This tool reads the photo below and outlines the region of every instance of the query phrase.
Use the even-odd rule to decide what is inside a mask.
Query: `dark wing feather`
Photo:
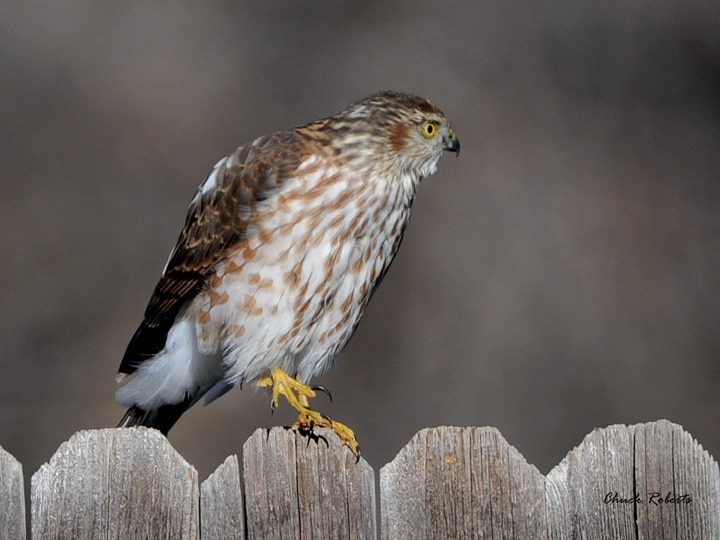
[[[132,374],[139,364],[156,354],[164,348],[167,335],[180,309],[203,289],[215,266],[228,250],[243,240],[254,206],[280,185],[298,166],[306,154],[306,146],[297,129],[261,137],[251,144],[238,148],[217,171],[216,186],[203,194],[201,186],[191,202],[183,229],[146,309],[144,319],[131,339],[121,362],[119,373]]]

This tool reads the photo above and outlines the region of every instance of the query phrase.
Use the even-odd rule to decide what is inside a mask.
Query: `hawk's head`
[[[374,164],[387,169],[396,169],[402,174],[420,178],[434,173],[439,159],[445,150],[459,154],[460,143],[448,120],[441,110],[424,98],[409,94],[388,91],[372,95],[351,105],[344,111],[331,119],[330,127],[338,134],[336,149],[353,157],[359,157],[369,151],[378,161]]]

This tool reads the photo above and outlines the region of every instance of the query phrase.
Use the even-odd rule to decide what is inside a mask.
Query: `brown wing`
[[[268,196],[295,170],[307,154],[307,143],[296,129],[261,137],[251,144],[239,148],[206,179],[207,183],[215,173],[215,186],[204,191],[202,185],[191,202],[183,229],[146,309],[143,321],[131,339],[121,362],[119,373],[132,374],[141,362],[153,356],[164,348],[167,335],[180,309],[203,289],[214,267],[229,249],[244,240],[248,222],[253,207]]]

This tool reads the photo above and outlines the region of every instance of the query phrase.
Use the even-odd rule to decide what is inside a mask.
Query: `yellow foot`
[[[273,410],[279,406],[279,396],[284,395],[290,405],[299,412],[299,418],[295,425],[303,432],[313,435],[313,427],[329,427],[338,435],[342,444],[348,447],[359,459],[360,449],[353,430],[341,423],[337,422],[310,408],[308,399],[316,396],[316,390],[300,382],[296,379],[288,375],[282,369],[276,368],[271,370],[271,376],[258,379],[258,385],[262,387],[272,387],[272,398],[271,405]]]

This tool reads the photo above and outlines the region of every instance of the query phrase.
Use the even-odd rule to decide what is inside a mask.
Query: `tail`
[[[207,404],[222,396],[234,386],[222,379],[197,391],[192,395],[187,395],[184,400],[176,404],[163,405],[151,410],[145,410],[137,406],[130,407],[121,420],[117,427],[131,427],[144,426],[159,430],[166,436],[170,430],[182,415],[186,411],[204,397]]]
[[[147,411],[136,406],[129,408],[121,420],[117,427],[132,427],[143,426],[156,429],[163,433],[166,437],[169,431],[182,415],[195,401],[191,399],[187,399],[181,403],[161,406],[156,409]]]

